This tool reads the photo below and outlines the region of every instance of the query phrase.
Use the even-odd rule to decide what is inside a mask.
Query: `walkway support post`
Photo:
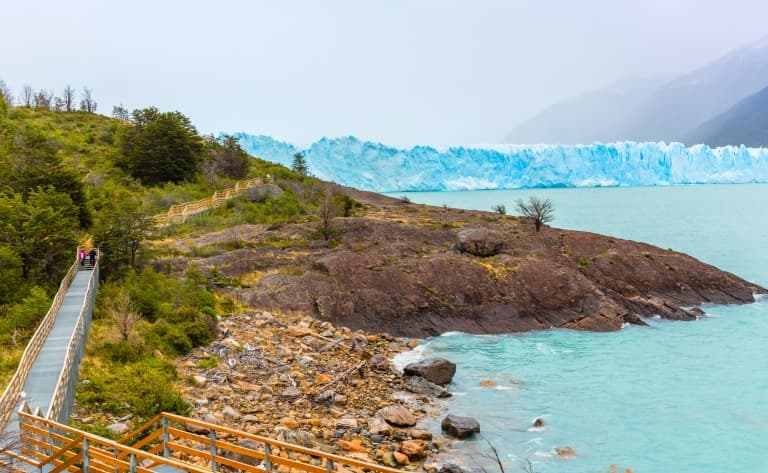
[[[272,463],[270,459],[271,451],[271,447],[269,444],[265,444],[265,456],[264,461],[265,469],[267,473],[271,473],[272,469]]]
[[[169,436],[168,429],[169,422],[167,418],[162,418],[161,422],[162,428],[162,439],[163,453],[163,457],[167,458],[170,454],[168,443],[170,440]]]
[[[214,473],[218,471],[218,464],[216,458],[217,452],[217,448],[215,444],[217,437],[215,431],[210,431],[209,436],[211,441],[210,445],[211,463],[211,468]]]
[[[89,443],[89,439],[85,438],[82,443],[82,447],[83,465],[82,469],[84,473],[90,473],[90,466]]]

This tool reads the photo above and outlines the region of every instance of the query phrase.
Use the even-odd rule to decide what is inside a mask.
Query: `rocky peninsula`
[[[597,331],[619,330],[624,323],[643,324],[642,318],[652,316],[678,320],[693,320],[702,313],[698,306],[709,303],[724,304],[753,302],[755,293],[765,293],[765,289],[684,254],[641,243],[584,232],[545,227],[538,233],[527,219],[493,213],[426,206],[350,189],[342,190],[365,206],[364,215],[332,220],[333,238],[329,241],[318,240],[315,222],[271,225],[245,225],[173,242],[174,251],[186,254],[158,263],[170,271],[181,271],[193,262],[205,272],[215,271],[224,278],[241,284],[221,289],[245,305],[256,309],[305,314],[340,326],[399,336],[424,337],[454,330],[481,334],[522,332],[556,327]]]

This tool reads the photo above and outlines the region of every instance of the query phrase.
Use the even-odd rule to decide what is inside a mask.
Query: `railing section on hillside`
[[[21,392],[26,382],[28,374],[54,324],[56,317],[64,299],[66,293],[79,268],[79,259],[75,260],[63,279],[54,298],[51,306],[28,343],[22,356],[16,371],[0,398],[0,432],[2,432],[18,403]]]
[[[237,182],[233,187],[216,191],[211,197],[195,201],[172,205],[166,214],[159,214],[151,217],[152,221],[155,225],[162,226],[172,224],[184,223],[189,216],[201,213],[223,204],[228,200],[241,194],[251,188],[259,186],[269,182],[271,178],[268,174],[265,178],[254,178]]]

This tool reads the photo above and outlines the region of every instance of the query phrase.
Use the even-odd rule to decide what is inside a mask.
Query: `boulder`
[[[236,452],[227,450],[223,452],[223,456],[232,460],[251,466],[256,466],[261,463],[260,459],[255,456],[248,455],[245,451],[241,452]],[[244,449],[256,452],[260,446],[257,442],[249,439],[246,439],[239,442],[239,446],[244,448]]]
[[[376,416],[368,420],[368,429],[371,435],[375,435],[379,436],[382,434],[389,435],[393,432],[393,428],[380,416]]]
[[[494,256],[500,252],[504,245],[504,235],[496,231],[485,228],[469,228],[460,230],[457,235],[456,248],[463,252],[482,257]]]
[[[287,388],[281,392],[281,398],[287,401],[294,401],[302,396],[301,390],[296,387],[292,386]]]
[[[382,371],[388,371],[390,366],[389,359],[385,355],[377,353],[373,355],[369,361],[369,365],[373,370]]]
[[[554,450],[557,455],[564,458],[575,456],[576,454],[575,450],[569,447],[555,447]]]
[[[411,460],[417,459],[421,459],[425,457],[426,453],[426,443],[422,441],[418,440],[407,440],[402,442],[400,450],[403,454],[407,455]]]
[[[480,426],[476,418],[457,416],[449,414],[442,420],[441,427],[444,432],[453,437],[461,439],[473,436],[476,433],[480,433]]]
[[[280,425],[288,429],[293,430],[297,429],[301,426],[299,422],[296,418],[292,417],[284,417],[279,420]]]
[[[450,383],[456,370],[456,365],[448,360],[439,358],[431,358],[408,364],[404,369],[404,375],[419,376],[433,383],[440,385],[444,385]]]
[[[277,435],[278,440],[279,440],[296,445],[310,448],[314,448],[316,445],[315,435],[310,432],[298,430],[294,430],[283,428],[278,428]]]
[[[413,429],[409,432],[412,439],[418,440],[422,440],[431,441],[433,437],[432,433],[430,431],[421,429]]]
[[[126,423],[114,423],[107,426],[107,429],[112,433],[116,435],[121,435],[126,433],[129,431],[129,427]]]
[[[234,409],[230,406],[225,406],[221,411],[221,415],[226,419],[236,419],[240,417],[240,414]]]
[[[405,453],[397,452],[392,452],[392,456],[393,455],[395,460],[398,465],[404,465],[409,463],[409,458]]]
[[[441,398],[451,397],[451,393],[441,386],[435,384],[420,376],[404,376],[403,381],[405,389],[416,394],[426,395]]]
[[[455,464],[451,463],[446,463],[439,468],[438,473],[465,473],[463,469],[459,466]]]
[[[408,409],[401,405],[392,405],[380,409],[375,415],[375,417],[379,417],[386,421],[389,424],[398,427],[408,427],[413,426],[417,423],[417,419]]]
[[[247,197],[249,201],[256,202],[260,202],[264,200],[267,196],[278,197],[283,194],[284,191],[278,186],[274,184],[266,184],[254,187],[247,189]]]

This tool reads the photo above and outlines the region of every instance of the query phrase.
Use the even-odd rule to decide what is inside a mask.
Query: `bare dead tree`
[[[34,99],[34,93],[33,88],[29,85],[25,84],[22,89],[21,100],[22,105],[26,107],[31,107],[33,103]]]
[[[97,108],[97,103],[93,97],[91,89],[87,87],[83,87],[82,96],[80,103],[80,110],[85,111],[91,113],[95,113]]]
[[[336,215],[338,210],[334,199],[334,193],[330,187],[326,187],[324,191],[317,209],[317,215],[319,218],[318,227],[318,231],[325,241],[329,241],[333,235],[332,220]]]
[[[0,80],[0,97],[9,105],[13,105],[15,98],[11,90],[3,80]]]
[[[63,100],[64,111],[71,112],[75,110],[75,91],[69,84],[63,89],[62,102]]]
[[[122,341],[128,341],[131,334],[134,328],[141,318],[141,314],[137,311],[135,307],[131,302],[129,296],[125,290],[120,290],[110,301],[106,309],[109,316],[115,325],[118,331]]]
[[[527,202],[520,199],[517,200],[516,207],[519,212],[524,216],[533,219],[536,231],[539,232],[542,225],[550,222],[554,220],[554,207],[552,201],[548,198],[530,197]]]
[[[53,92],[51,92],[41,89],[34,95],[34,107],[38,109],[49,110],[53,108],[54,102],[53,98],[54,96]]]

